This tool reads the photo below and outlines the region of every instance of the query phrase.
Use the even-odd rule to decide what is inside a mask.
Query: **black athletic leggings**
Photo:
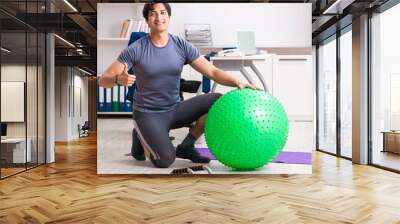
[[[197,96],[184,101],[180,102],[175,109],[167,112],[151,113],[146,112],[134,111],[134,116],[135,128],[132,135],[132,154],[143,153],[142,143],[148,148],[151,154],[150,158],[152,162],[156,167],[163,168],[169,167],[175,160],[175,149],[169,137],[169,131],[172,129],[180,128],[192,123],[207,113],[213,104],[221,95],[220,93],[210,93]]]

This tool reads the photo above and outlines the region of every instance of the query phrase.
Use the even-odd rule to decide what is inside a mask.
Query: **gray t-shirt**
[[[122,63],[127,63],[129,68],[134,67],[137,88],[134,97],[134,101],[135,109],[142,112],[159,112],[172,110],[180,100],[179,94],[180,84],[180,79],[183,66],[192,62],[200,56],[199,52],[192,44],[177,36],[169,34],[168,42],[166,46],[162,47],[156,47],[151,41],[149,35],[141,38],[122,51],[117,60]]]

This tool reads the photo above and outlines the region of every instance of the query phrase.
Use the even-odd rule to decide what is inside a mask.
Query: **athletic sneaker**
[[[188,147],[184,148],[180,146],[179,144],[176,150],[176,156],[177,158],[188,159],[195,163],[209,163],[210,161],[210,159],[201,155],[200,154],[194,147]]]

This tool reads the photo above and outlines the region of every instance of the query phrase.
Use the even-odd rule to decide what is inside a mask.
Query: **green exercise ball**
[[[205,134],[206,142],[211,152],[217,160],[229,167],[239,170],[253,170],[265,165],[276,157],[280,152],[286,143],[288,135],[288,118],[285,110],[280,102],[272,95],[263,91],[246,88],[230,91],[218,99],[210,109],[206,117],[205,130]]]

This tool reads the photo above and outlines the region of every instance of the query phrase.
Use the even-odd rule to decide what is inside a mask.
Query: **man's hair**
[[[169,16],[171,16],[171,8],[169,4],[169,3],[162,2],[156,1],[154,1],[150,3],[146,3],[144,6],[143,10],[142,14],[143,12],[143,16],[147,21],[149,13],[149,12],[154,9],[154,5],[157,4],[163,4],[166,9]]]

